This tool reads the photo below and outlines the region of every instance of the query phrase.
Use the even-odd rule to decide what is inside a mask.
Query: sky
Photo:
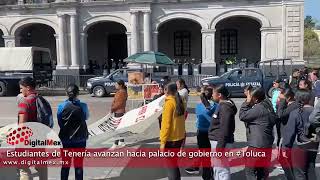
[[[305,15],[310,15],[315,18],[319,21],[320,21],[320,0],[305,0]]]

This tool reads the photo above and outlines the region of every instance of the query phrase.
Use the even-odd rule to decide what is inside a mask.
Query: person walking
[[[182,97],[186,104],[188,103],[189,92],[190,92],[186,84],[184,79],[180,78],[176,81],[176,82],[178,89],[178,91],[181,97]]]
[[[218,104],[212,101],[213,88],[209,87],[203,87],[203,92],[200,97],[200,101],[196,106],[196,116],[197,138],[197,144],[199,149],[203,151],[205,151],[201,149],[210,149],[211,147],[210,141],[208,137],[208,132],[213,114],[214,113],[216,109]],[[211,180],[213,176],[213,173],[212,168],[203,166],[209,164],[210,164],[211,159],[209,158],[202,158],[200,164],[201,166],[202,164],[202,178],[205,180]],[[190,167],[192,168],[187,168],[185,171],[189,174],[195,174],[199,173],[199,167]]]
[[[278,79],[274,81],[273,84],[273,88],[274,88],[272,92],[272,105],[275,113],[277,110],[277,101],[281,91],[280,89],[280,85],[281,81],[282,80]]]
[[[88,136],[88,130],[87,126],[86,121],[89,117],[89,112],[87,104],[82,102],[78,98],[79,92],[79,88],[76,84],[71,84],[66,88],[66,92],[68,99],[58,105],[57,116],[58,122],[60,129],[59,133],[59,137],[61,140],[64,148],[70,148],[70,151],[85,149],[86,147],[86,143]],[[83,157],[73,158],[62,156],[63,161],[68,162],[68,165],[63,165],[61,169],[61,180],[68,180],[70,168],[72,160],[75,167],[75,180],[83,180]]]
[[[36,103],[38,94],[36,90],[35,91],[36,86],[36,82],[33,78],[29,77],[24,77],[26,78],[22,78],[19,82],[20,89],[20,93],[17,97],[18,103],[18,124],[20,125],[29,122],[38,122],[37,115],[37,108]],[[20,180],[29,180],[31,177],[31,172],[30,168],[26,167],[22,167],[24,168],[19,168]],[[48,171],[47,167],[35,167],[39,174],[39,179],[42,180],[47,180],[48,178]]]
[[[274,140],[273,129],[276,122],[277,117],[274,111],[271,103],[266,97],[264,89],[259,87],[255,87],[257,88],[252,89],[251,93],[247,96],[246,100],[242,105],[240,110],[239,115],[240,120],[244,122],[246,127],[247,140],[248,144],[248,151],[257,151],[262,148],[271,148]],[[269,173],[269,167],[256,167],[260,164],[271,161],[271,149],[270,152],[266,152],[267,158],[263,159],[248,159],[246,163],[245,172],[247,180],[255,180],[268,179]]]
[[[218,107],[214,113],[211,122],[208,135],[210,142],[212,151],[219,151],[223,149],[227,151],[228,150],[223,148],[232,148],[234,142],[235,120],[235,116],[237,112],[237,109],[233,101],[229,99],[230,93],[224,85],[219,85],[213,89],[213,100],[218,103]],[[228,159],[224,158],[220,159],[213,158],[213,162],[214,180],[230,180],[231,178],[229,164]]]
[[[306,90],[298,90],[296,94],[297,100],[299,104],[299,108],[291,112],[286,126],[285,127],[283,137],[283,148],[289,148],[298,147],[296,146],[299,142],[303,142],[304,140],[303,138],[308,136],[305,131],[306,124],[309,124],[309,118],[314,109],[310,104],[310,101],[312,97],[310,91]],[[311,143],[310,149],[306,149],[298,148],[298,151],[293,151],[291,155],[292,157],[292,161],[294,169],[293,168],[294,175],[296,180],[312,180],[316,179],[315,167],[315,163],[317,155],[317,151],[319,146],[319,142]],[[286,149],[283,149],[283,157],[288,157],[290,152]]]
[[[295,99],[295,95],[292,89],[290,88],[282,92],[279,97],[280,101],[277,113],[280,126],[281,134],[285,134],[284,129],[285,129],[291,112],[299,108],[299,104],[298,103]],[[282,144],[283,138],[282,136],[280,142],[279,147],[279,151],[278,158],[287,179],[288,180],[294,180],[294,175],[293,171],[291,154],[288,154],[285,158],[282,154],[282,150],[283,146]]]
[[[116,84],[115,87],[117,91],[114,97],[111,107],[111,113],[113,113],[114,117],[118,118],[123,116],[125,113],[126,103],[128,98],[127,89],[127,88],[124,81],[123,80],[119,80]],[[124,139],[122,138],[117,140],[116,140],[111,148],[120,147],[121,147],[125,146]]]
[[[182,145],[185,138],[185,120],[184,116],[185,112],[185,104],[180,96],[178,92],[177,85],[174,83],[169,83],[165,88],[165,96],[166,96],[164,105],[163,109],[161,126],[160,135],[160,148],[163,152],[166,148],[169,152],[171,148],[180,149]],[[181,179],[180,171],[177,165],[177,159],[173,158],[174,159],[167,159],[166,163],[170,167],[167,167],[168,177],[169,180],[177,180]]]
[[[310,74],[310,78],[312,82],[313,86],[312,84],[312,91],[315,97],[314,105],[315,107],[318,102],[320,98],[320,84],[319,75],[319,71],[314,69]]]
[[[294,69],[291,76],[290,75],[289,84],[290,86],[293,91],[294,92],[296,92],[297,91],[299,79],[300,73],[299,69]]]
[[[310,100],[309,105],[314,106],[315,104],[314,105],[316,97],[316,96],[313,90],[313,86],[311,81],[307,79],[301,79],[299,82],[298,90],[305,90],[309,91],[310,95],[311,95],[311,99]]]

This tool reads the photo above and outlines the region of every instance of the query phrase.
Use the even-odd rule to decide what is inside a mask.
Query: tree
[[[311,17],[313,16],[309,16],[309,15],[305,17],[304,23],[304,27],[306,28],[310,28],[311,29],[315,28],[316,22],[316,20]]]
[[[304,38],[304,55],[307,59],[308,58],[316,56],[319,56],[320,54],[320,44],[318,35],[311,29],[310,28],[306,28],[308,29],[305,29]]]

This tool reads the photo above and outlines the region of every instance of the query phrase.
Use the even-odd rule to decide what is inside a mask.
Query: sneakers
[[[191,168],[186,168],[185,171],[186,173],[191,174],[199,174],[199,168],[193,167]]]

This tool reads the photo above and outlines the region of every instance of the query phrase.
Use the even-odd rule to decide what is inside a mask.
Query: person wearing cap
[[[279,87],[280,87],[281,80],[280,79],[276,79],[273,83],[273,86],[274,90],[272,92],[272,106],[274,110],[274,112],[277,112],[277,103],[280,93],[281,92]]]
[[[89,112],[87,104],[82,102],[78,98],[79,92],[79,88],[76,84],[71,84],[66,88],[66,92],[68,99],[58,105],[57,116],[58,122],[60,129],[59,133],[59,137],[61,140],[63,148],[73,148],[69,150],[77,149],[81,148],[82,149],[86,148],[86,143],[88,136],[88,131],[86,121],[89,117]],[[83,158],[75,158],[72,162],[78,166],[75,169],[75,179],[78,180],[83,179]],[[67,161],[70,163],[67,165],[62,167],[61,172],[61,180],[68,180],[71,162],[71,157],[62,157],[63,161]]]

